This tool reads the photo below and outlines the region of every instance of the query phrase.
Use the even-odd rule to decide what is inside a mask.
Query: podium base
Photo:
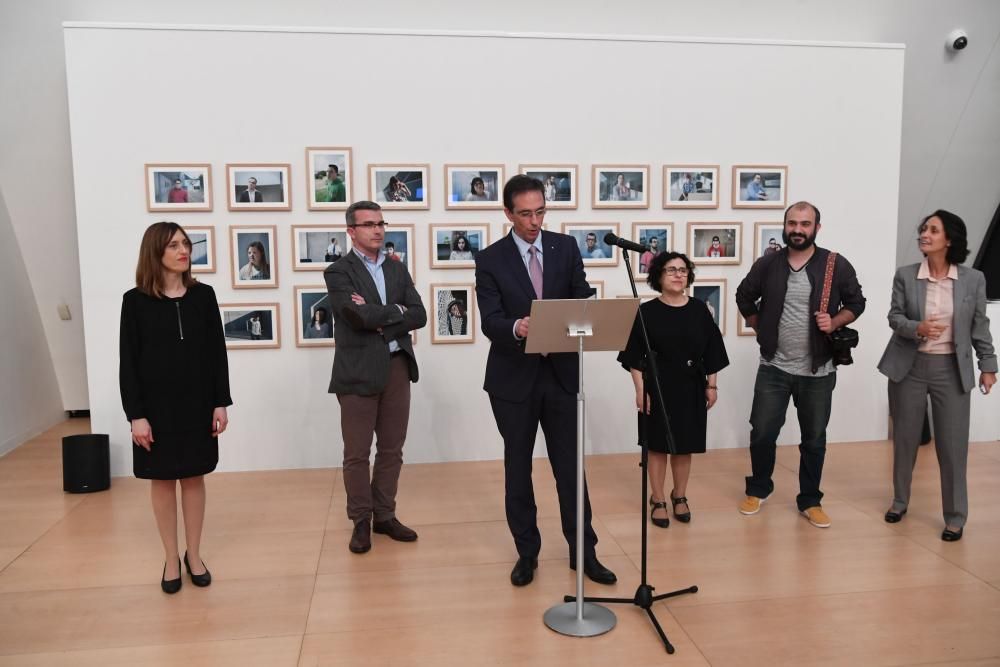
[[[583,619],[577,619],[577,604],[573,602],[556,605],[547,610],[544,615],[544,622],[550,629],[561,634],[579,637],[590,637],[604,634],[615,627],[617,620],[615,614],[603,606],[587,602],[583,603]]]

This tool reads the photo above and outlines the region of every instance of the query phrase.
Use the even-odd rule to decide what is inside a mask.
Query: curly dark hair
[[[957,215],[948,211],[939,209],[923,219],[918,227],[918,233],[923,230],[927,222],[932,218],[936,217],[941,221],[945,235],[950,243],[946,253],[946,261],[950,264],[962,264],[967,258],[970,253],[968,246],[966,225],[962,219]]]
[[[657,291],[662,292],[661,284],[661,279],[667,263],[672,260],[679,258],[683,260],[688,270],[687,283],[688,288],[692,285],[695,279],[695,268],[693,263],[685,254],[677,252],[671,251],[661,253],[654,258],[648,268],[647,284]]]

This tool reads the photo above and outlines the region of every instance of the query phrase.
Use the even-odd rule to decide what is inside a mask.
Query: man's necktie
[[[528,269],[530,278],[536,294],[537,298],[541,300],[543,293],[543,273],[542,266],[537,255],[537,247],[533,245],[529,247],[530,258],[529,256]]]

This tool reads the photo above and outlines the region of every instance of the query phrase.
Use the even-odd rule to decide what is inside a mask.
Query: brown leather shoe
[[[351,552],[360,554],[368,552],[371,548],[371,526],[368,518],[355,523],[349,546]]]
[[[373,530],[375,533],[384,534],[397,541],[406,542],[412,542],[417,540],[418,536],[416,532],[402,524],[397,518],[394,517],[385,521],[375,521],[373,525]]]

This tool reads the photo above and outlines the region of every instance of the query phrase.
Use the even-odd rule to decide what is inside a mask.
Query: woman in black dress
[[[686,493],[693,453],[704,453],[706,449],[707,412],[716,402],[718,391],[716,373],[729,364],[722,336],[706,305],[700,300],[687,296],[686,289],[694,282],[694,265],[685,254],[666,251],[655,257],[648,269],[648,285],[660,292],[660,297],[641,305],[651,348],[656,356],[659,378],[676,451],[669,459],[673,480],[670,497],[675,517],[684,523],[691,519]],[[638,316],[625,350],[619,354],[618,360],[631,374],[634,383],[640,433],[645,420],[649,451],[648,473],[652,490],[650,501],[652,507],[651,520],[654,525],[665,528],[670,524],[664,490],[668,453],[665,427],[657,400],[644,401],[644,348]],[[650,395],[656,390],[649,386]]]
[[[161,222],[151,225],[143,235],[136,272],[136,288],[124,293],[121,320],[120,349],[120,387],[124,410],[131,423],[135,477],[151,480],[151,496],[154,513],[166,556],[161,586],[164,592],[175,593],[182,587],[177,532],[176,485],[180,481],[186,540],[185,565],[193,584],[208,587],[212,578],[200,556],[200,545],[206,498],[204,475],[214,470],[218,461],[218,435],[228,427],[227,406],[231,405],[225,341],[217,301],[212,287],[197,282],[191,275],[191,240],[177,223]]]

